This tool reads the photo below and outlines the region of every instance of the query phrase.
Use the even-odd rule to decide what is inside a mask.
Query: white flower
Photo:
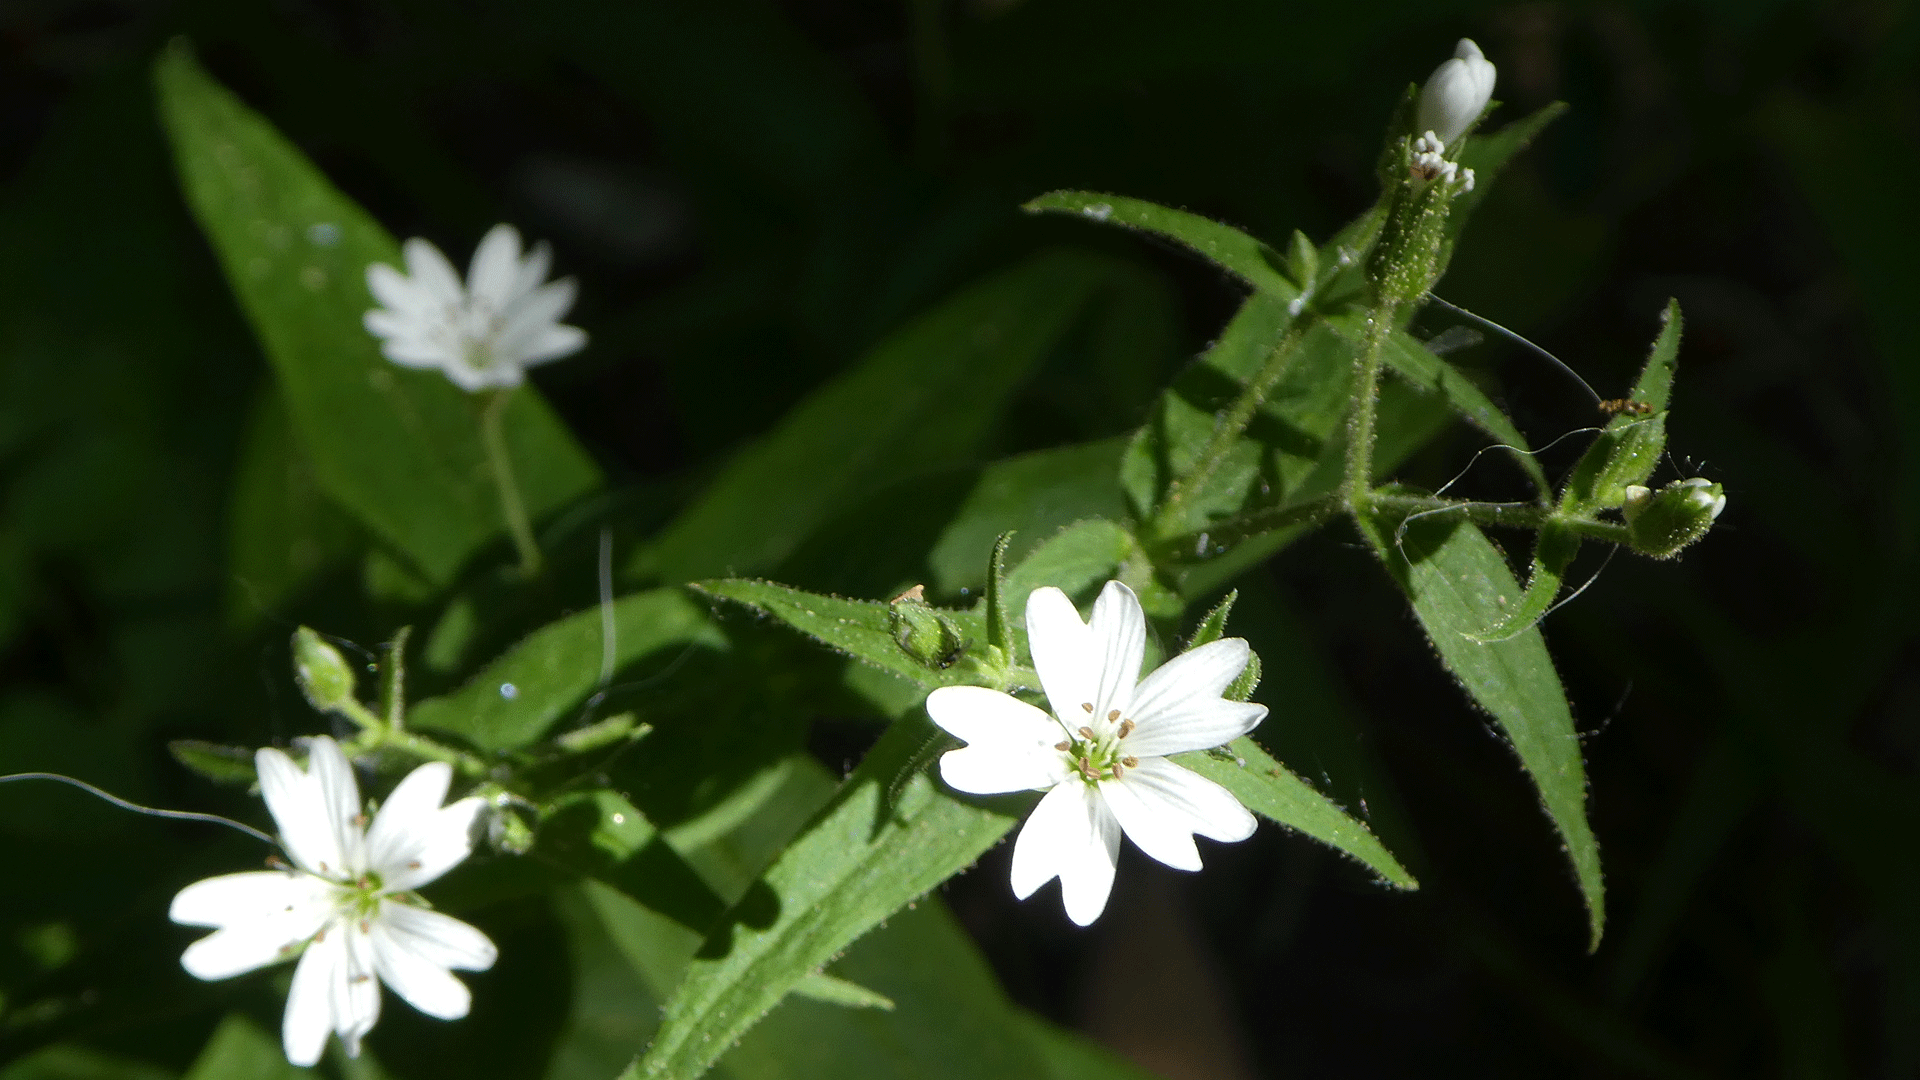
[[[1420,92],[1417,108],[1415,130],[1436,133],[1442,144],[1451,144],[1477,120],[1491,99],[1496,79],[1496,66],[1485,59],[1480,49],[1472,40],[1463,38],[1458,43],[1453,57],[1438,66]]]
[[[290,1063],[307,1067],[319,1060],[329,1032],[339,1032],[350,1056],[357,1056],[361,1039],[375,1024],[381,1006],[377,978],[422,1012],[449,1021],[467,1015],[471,994],[449,969],[484,971],[497,959],[495,945],[476,928],[428,908],[410,890],[434,881],[471,852],[470,832],[483,802],[471,797],[443,807],[452,772],[444,762],[421,765],[399,783],[368,827],[351,767],[332,738],[310,740],[310,768],[304,772],[283,752],[268,747],[255,754],[260,786],[294,868],[216,876],[185,887],[174,899],[169,914],[176,923],[217,928],[187,948],[181,960],[187,972],[206,981],[231,977],[300,954],[283,1019],[283,1047]]]
[[[550,267],[550,251],[543,242],[522,256],[520,234],[510,225],[500,224],[491,229],[476,249],[464,287],[451,264],[435,245],[421,238],[408,239],[403,248],[408,275],[380,262],[367,267],[367,287],[383,307],[369,310],[362,319],[367,330],[383,340],[382,351],[392,361],[408,368],[440,368],[456,385],[469,392],[521,384],[525,367],[571,355],[586,345],[586,334],[579,328],[559,323],[574,303],[576,288],[571,278],[542,284]]]
[[[1134,592],[1118,582],[1108,582],[1084,624],[1067,596],[1055,587],[1035,590],[1028,599],[1026,621],[1033,661],[1054,715],[1001,692],[981,687],[945,687],[931,693],[926,707],[935,724],[968,744],[941,757],[941,776],[953,789],[978,794],[1047,789],[1016,839],[1011,874],[1013,891],[1021,900],[1058,875],[1067,914],[1077,925],[1089,925],[1101,914],[1110,893],[1122,831],[1149,857],[1189,872],[1202,866],[1193,835],[1232,842],[1252,836],[1256,820],[1226,789],[1168,760],[1168,755],[1216,747],[1253,730],[1267,714],[1266,706],[1225,700],[1220,695],[1247,665],[1251,650],[1243,639],[1223,639],[1179,655],[1139,680],[1147,635],[1144,615]]]

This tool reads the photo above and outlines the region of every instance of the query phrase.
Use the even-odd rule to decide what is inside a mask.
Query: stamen
[[[1090,702],[1083,702],[1082,707],[1084,711],[1090,714],[1094,712],[1094,705]]]
[[[1138,758],[1134,756],[1129,755],[1121,758],[1121,764],[1128,768],[1134,768],[1138,766]]]
[[[266,865],[272,869],[290,872],[294,869],[289,864],[276,855],[269,855],[265,861]]]
[[[418,860],[413,860],[408,863],[408,868],[412,870],[420,870],[423,864]]]
[[[1136,725],[1131,719],[1127,719],[1120,722],[1117,735],[1121,738],[1125,738],[1135,729]]]
[[[1083,726],[1077,730],[1082,737],[1088,740],[1094,740],[1095,734],[1089,726]]]
[[[355,975],[352,980],[355,984],[364,983],[370,980],[370,976],[364,973],[360,973]]]
[[[1064,752],[1070,750],[1072,745],[1071,741],[1067,740],[1064,740],[1056,744],[1055,749]]]
[[[317,944],[324,941],[327,931],[327,927],[322,927],[312,938],[313,943]]]
[[[1111,769],[1111,774],[1114,779],[1117,780],[1122,779],[1124,770],[1123,765],[1119,763],[1115,763]]]
[[[368,816],[363,812],[355,816],[353,820],[356,826],[363,829],[366,828],[370,820]]]
[[[1113,722],[1119,720],[1121,715],[1120,710],[1114,709],[1109,711],[1107,718],[1109,722]]]

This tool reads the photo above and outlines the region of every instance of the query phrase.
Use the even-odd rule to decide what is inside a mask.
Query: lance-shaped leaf
[[[727,649],[727,639],[700,605],[675,588],[634,593],[612,603],[612,640],[603,636],[603,613],[595,607],[543,627],[500,656],[456,692],[416,703],[408,714],[409,725],[458,734],[484,750],[500,751],[520,748],[538,739],[568,710],[581,703],[597,686],[609,648],[614,671],[654,655],[690,648]]]
[[[156,72],[162,112],[185,194],[273,368],[301,450],[325,494],[412,561],[434,583],[447,583],[469,556],[503,532],[501,512],[488,476],[474,399],[438,373],[405,369],[386,360],[360,321],[373,302],[364,280],[369,263],[401,264],[398,244],[368,213],[335,188],[294,145],[200,69],[184,47],[176,44],[161,55]],[[505,439],[528,513],[538,518],[599,485],[597,469],[531,387],[515,392],[503,417]]]
[[[1007,398],[1075,326],[1089,301],[1116,271],[1115,264],[1093,255],[1060,252],[1042,255],[981,281],[916,319],[878,345],[857,367],[806,397],[767,436],[743,450],[634,563],[635,572],[673,583],[716,574],[759,572],[772,568],[827,519],[864,493],[933,469],[966,463],[998,420]]]
[[[915,771],[902,783],[898,776],[914,759],[931,726],[930,722],[894,724],[806,831],[788,846],[760,879],[777,905],[777,916],[765,927],[752,926],[751,898],[734,909],[743,922],[727,922],[710,938],[665,1009],[662,1024],[650,1048],[627,1076],[691,1080],[704,1072],[735,1041],[800,982],[888,916],[973,861],[1012,827],[1018,812],[1033,800],[1025,796],[962,802],[947,796],[925,772]]]
[[[1177,755],[1173,760],[1226,788],[1249,809],[1289,829],[1297,831],[1347,855],[1366,866],[1397,889],[1417,889],[1417,881],[1363,823],[1355,819],[1303,779],[1284,767],[1250,737],[1242,737],[1220,751],[1204,751]]]
[[[1431,516],[1408,521],[1377,514],[1361,518],[1362,531],[1391,576],[1409,598],[1420,623],[1449,671],[1500,727],[1535,786],[1546,811],[1562,838],[1588,909],[1591,946],[1598,946],[1605,919],[1599,850],[1585,813],[1586,783],[1580,745],[1560,681],[1537,626],[1500,642],[1478,642],[1473,636],[1520,602],[1520,590],[1502,556],[1471,521]]]
[[[1631,396],[1601,432],[1571,472],[1560,503],[1563,511],[1582,514],[1620,506],[1627,486],[1642,483],[1652,474],[1665,448],[1665,422],[1684,322],[1676,300],[1670,300],[1662,316],[1663,324]]]
[[[944,668],[923,663],[905,651],[896,638],[887,603],[814,594],[770,581],[747,579],[715,579],[690,586],[701,593],[736,603],[768,614],[834,650],[872,666],[929,687],[979,681],[971,657],[962,656]],[[986,627],[982,613],[944,610],[939,613],[961,629],[964,644],[986,644]]]
[[[1287,302],[1298,296],[1301,289],[1283,272],[1287,261],[1269,245],[1230,226],[1194,214],[1135,198],[1080,191],[1056,191],[1037,197],[1022,206],[1028,212],[1053,212],[1075,214],[1093,221],[1124,226],[1157,235],[1191,249],[1259,291],[1272,292]]]

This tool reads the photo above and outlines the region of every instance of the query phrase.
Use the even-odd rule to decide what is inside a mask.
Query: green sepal
[[[968,643],[952,619],[926,602],[923,597],[924,587],[917,585],[888,603],[888,624],[896,645],[913,661],[929,668],[943,670],[951,666],[961,657]]]
[[[1250,700],[1260,681],[1262,673],[1262,664],[1258,654],[1250,650],[1247,665],[1223,691],[1222,695],[1227,701],[1246,702]]]
[[[257,779],[253,750],[190,739],[171,740],[167,745],[169,753],[178,763],[205,778],[219,784],[239,786],[251,786]]]
[[[1187,652],[1220,639],[1224,636],[1225,626],[1233,605],[1238,597],[1238,590],[1234,589],[1221,599],[1197,625],[1186,647]]]
[[[815,972],[804,977],[789,992],[796,996],[848,1008],[881,1010],[891,1012],[897,1007],[892,999],[859,984],[822,972]]]
[[[1013,535],[1013,531],[1004,531],[996,538],[989,561],[985,598],[986,636],[988,645],[999,651],[1004,663],[1014,662],[1014,644],[1006,590],[1006,557]]]
[[[403,725],[405,714],[405,680],[404,653],[412,628],[404,625],[398,629],[390,641],[383,647],[379,665],[379,713],[389,726],[397,729]]]

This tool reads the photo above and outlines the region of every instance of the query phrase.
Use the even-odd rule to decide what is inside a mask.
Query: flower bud
[[[1640,484],[1627,487],[1623,510],[1628,526],[1629,542],[1636,551],[1657,558],[1669,558],[1704,535],[1724,509],[1726,501],[1721,485],[1702,478],[1693,478],[1669,484],[1656,494]]]
[[[293,634],[292,645],[296,682],[309,703],[319,712],[333,712],[354,701],[356,681],[352,668],[338,650],[309,628],[302,626]]]
[[[1439,65],[1420,92],[1417,108],[1415,131],[1434,133],[1442,144],[1451,144],[1477,120],[1491,99],[1496,77],[1496,66],[1485,59],[1479,47],[1469,38],[1458,42],[1453,58]]]
[[[889,606],[889,624],[896,642],[903,652],[930,668],[943,669],[952,665],[965,650],[966,643],[958,629],[944,614],[923,600],[924,587],[916,585],[892,601]]]

